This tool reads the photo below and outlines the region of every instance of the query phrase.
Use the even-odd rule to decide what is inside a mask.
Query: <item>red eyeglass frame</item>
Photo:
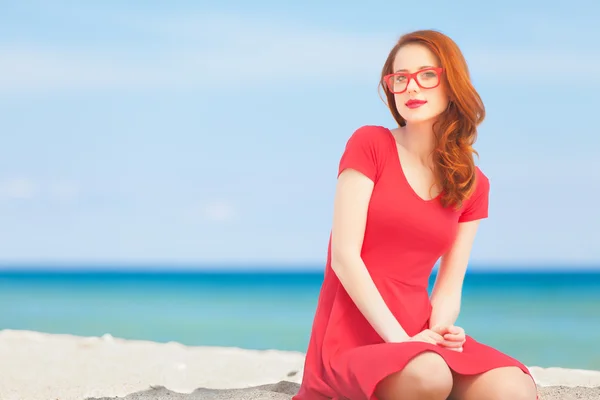
[[[384,81],[388,90],[392,93],[399,94],[403,93],[407,90],[410,83],[411,79],[414,79],[418,86],[423,89],[431,89],[435,88],[440,85],[441,81],[441,76],[444,71],[444,67],[430,67],[419,70],[413,73],[396,73],[388,74],[384,76]],[[418,79],[416,78],[418,74],[431,70],[437,72],[440,76],[440,78],[435,86],[431,87],[424,87],[420,84]],[[394,92],[391,88],[390,79],[395,76],[405,76],[409,79],[406,84],[406,88],[400,92]]]

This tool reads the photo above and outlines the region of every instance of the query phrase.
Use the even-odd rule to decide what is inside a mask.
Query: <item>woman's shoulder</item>
[[[390,129],[386,127],[379,125],[374,125],[367,124],[357,127],[351,136],[361,136],[373,138],[380,138],[386,136],[390,134]]]
[[[380,125],[363,125],[355,129],[348,139],[349,142],[353,142],[358,144],[367,145],[374,145],[385,141],[390,139],[391,132],[390,129]]]
[[[338,176],[347,168],[351,168],[361,172],[374,182],[376,182],[383,167],[387,154],[386,140],[390,141],[391,135],[388,129],[382,126],[376,125],[363,125],[356,129],[349,137],[339,163]]]
[[[481,189],[485,190],[489,189],[490,183],[488,176],[484,173],[480,167],[476,165],[475,168],[476,177],[475,180],[475,185]]]
[[[476,165],[475,168],[475,177],[473,190],[466,200],[467,204],[474,202],[476,202],[481,199],[485,198],[489,196],[490,188],[490,180],[480,167]]]

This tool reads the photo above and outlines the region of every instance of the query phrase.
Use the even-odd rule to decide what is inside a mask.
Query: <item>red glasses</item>
[[[442,67],[432,67],[420,70],[413,73],[397,73],[389,74],[384,76],[384,81],[389,91],[395,94],[399,94],[405,92],[411,79],[414,79],[418,86],[424,89],[431,89],[437,87],[441,81],[440,77],[444,70]]]

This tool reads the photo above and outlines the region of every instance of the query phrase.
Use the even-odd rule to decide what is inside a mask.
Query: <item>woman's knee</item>
[[[531,376],[526,374],[519,367],[499,367],[480,374],[472,375],[462,375],[458,374],[454,375],[453,390],[450,397],[453,400],[477,400],[485,398],[491,400],[535,400],[537,396],[537,387]]]
[[[537,396],[537,387],[533,380],[527,375],[523,373],[520,370],[515,372],[515,376],[514,379],[508,379],[495,387],[494,392],[495,392],[494,399],[503,400],[535,400]]]
[[[452,389],[453,381],[451,371],[442,357],[433,352],[425,352],[413,358],[406,366],[403,370],[391,374],[382,380],[376,389],[377,397],[381,400],[404,398],[435,399],[446,399],[449,395]]]

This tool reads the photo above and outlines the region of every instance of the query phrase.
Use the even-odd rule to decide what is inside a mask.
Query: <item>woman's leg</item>
[[[451,392],[453,383],[452,378],[452,373],[443,358],[434,352],[424,352],[412,359],[402,371],[396,372],[391,374],[382,380],[376,387],[375,394],[378,400],[446,400]]]
[[[537,388],[532,378],[517,367],[501,367],[476,375],[461,375],[453,372],[453,388],[450,397],[451,400],[536,400],[537,394]]]

